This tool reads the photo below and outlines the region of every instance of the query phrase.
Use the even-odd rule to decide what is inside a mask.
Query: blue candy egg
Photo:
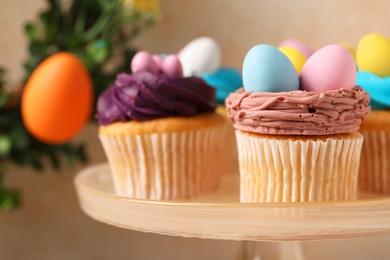
[[[243,84],[246,91],[255,92],[274,92],[293,91],[299,89],[299,77],[293,65],[288,58],[280,51],[276,48],[269,45],[262,44],[252,47],[249,51],[246,56],[243,63],[243,69],[242,73],[243,79]]]

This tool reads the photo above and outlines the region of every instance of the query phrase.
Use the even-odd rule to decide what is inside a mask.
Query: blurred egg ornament
[[[295,49],[302,53],[306,58],[308,58],[313,54],[313,50],[307,45],[303,42],[296,39],[286,39],[279,44],[279,47],[290,47]]]
[[[243,84],[246,91],[259,92],[270,92],[291,91],[299,89],[299,77],[293,65],[287,57],[280,51],[276,48],[272,46],[263,44],[252,47],[249,51],[246,56],[243,63],[243,69],[242,73],[243,77]]]
[[[27,82],[21,98],[21,111],[24,124],[29,132],[36,138],[44,142],[51,143],[63,143],[71,139],[80,132],[84,125],[88,122],[92,108],[93,91],[90,77],[88,72],[82,63],[71,53],[62,52],[52,55],[41,62],[33,72]]]
[[[334,90],[340,88],[346,88],[350,89],[355,87],[356,79],[356,69],[355,62],[351,53],[344,47],[337,44],[329,45],[322,48],[316,52],[307,60],[302,69],[300,74],[301,84],[301,89],[308,91],[317,91]]]
[[[286,55],[294,66],[298,74],[299,74],[303,66],[307,59],[306,58],[302,53],[295,49],[291,47],[280,47],[279,50]]]
[[[378,34],[368,34],[361,39],[358,45],[356,53],[356,59],[359,71],[365,71],[370,72],[377,75],[377,76],[384,77],[390,76],[390,39],[382,35]]]
[[[182,49],[178,52],[178,56],[181,62],[183,70],[183,74],[185,77],[189,76],[205,74],[210,74],[216,71],[220,67],[221,61],[221,52],[218,44],[213,38],[207,37],[201,37],[194,40],[189,43]]]

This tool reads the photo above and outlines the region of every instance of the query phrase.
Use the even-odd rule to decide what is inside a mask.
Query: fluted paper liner
[[[240,178],[240,201],[245,202],[285,202],[353,200],[357,198],[357,186],[360,156],[363,139],[363,135],[357,134],[353,137],[343,138],[309,139],[293,139],[273,137],[263,137],[242,132],[236,131],[239,156]]]
[[[117,194],[130,197],[160,200],[182,199],[204,194],[214,191],[218,187],[223,159],[220,155],[223,148],[223,142],[225,137],[226,125],[188,132],[146,134],[138,135],[114,135],[100,134],[99,136],[108,159],[113,177],[114,186]]]
[[[360,132],[364,135],[364,140],[361,159],[359,178],[359,188],[365,191],[384,194],[390,194],[390,132],[388,131],[365,130]]]

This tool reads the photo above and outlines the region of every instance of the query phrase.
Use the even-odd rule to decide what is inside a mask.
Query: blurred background
[[[242,242],[193,239],[163,236],[120,229],[96,222],[82,213],[78,203],[73,184],[74,175],[84,167],[106,160],[97,136],[97,125],[89,124],[73,142],[85,144],[85,152],[89,158],[88,163],[77,162],[74,167],[62,167],[58,170],[47,167],[38,174],[29,167],[18,167],[11,163],[4,178],[7,186],[19,189],[22,195],[22,206],[17,209],[0,213],[0,259],[237,259],[241,256]],[[211,36],[220,44],[223,65],[240,69],[243,58],[251,46],[261,43],[276,45],[286,38],[297,38],[316,49],[331,43],[346,42],[355,47],[360,38],[371,31],[390,36],[388,12],[390,4],[387,0],[371,1],[367,0],[321,1],[298,0],[294,1],[252,0],[241,1],[229,0],[189,0],[185,1],[173,0],[161,0],[158,6],[158,13],[153,25],[144,30],[131,41],[131,47],[155,53],[175,53],[187,43],[198,36]],[[0,65],[6,69],[6,88],[16,88],[22,84],[26,76],[26,71],[23,65],[30,57],[29,40],[24,29],[26,23],[38,20],[38,14],[48,6],[48,2],[44,0],[0,0]],[[384,259],[390,257],[390,236],[302,243],[309,259]],[[279,245],[269,243],[269,249],[275,250]]]

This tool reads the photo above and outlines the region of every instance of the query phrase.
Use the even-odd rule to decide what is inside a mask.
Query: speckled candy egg
[[[220,66],[221,62],[221,53],[220,48],[218,44],[213,38],[209,37],[201,37],[195,39],[189,43],[182,49],[178,52],[178,56],[182,66],[184,76],[189,76],[207,74],[211,74],[215,72]]]
[[[295,49],[291,47],[280,47],[279,50],[287,56],[294,66],[298,74],[300,74],[302,68],[307,59],[306,58],[302,53]]]
[[[286,39],[279,44],[279,47],[290,47],[295,49],[302,53],[306,58],[309,58],[313,53],[313,51],[308,45],[301,41],[296,39]]]
[[[339,44],[343,46],[344,47],[349,50],[349,51],[352,55],[356,62],[356,49],[350,44],[346,42],[340,42]]]
[[[243,77],[243,84],[246,91],[259,92],[270,92],[291,91],[299,89],[299,77],[293,65],[287,57],[280,51],[276,48],[265,44],[252,47],[245,57],[243,64],[243,69],[242,73]]]
[[[358,45],[356,53],[356,59],[359,71],[365,71],[370,72],[376,75],[381,77],[385,77],[390,76],[390,39],[382,35],[378,34],[368,34],[361,39]]]
[[[340,45],[334,44],[333,45],[329,45],[322,48],[316,52],[307,60],[302,69],[300,74],[301,86],[301,90],[312,91],[317,91],[332,90],[340,88],[347,88],[349,89],[355,87],[356,77],[356,68],[353,56],[346,48]]]

